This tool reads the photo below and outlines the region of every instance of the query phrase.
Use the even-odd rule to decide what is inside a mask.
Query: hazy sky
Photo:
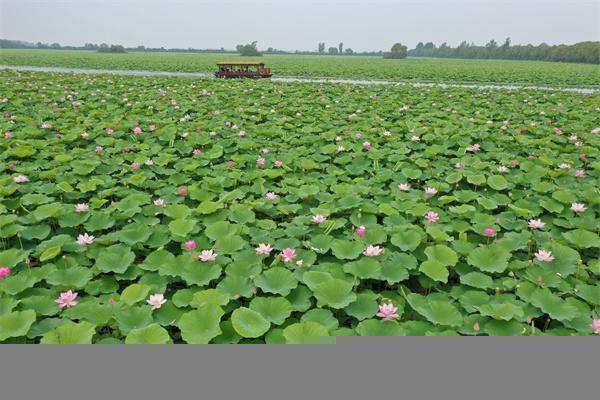
[[[283,0],[275,1],[239,0],[235,1],[201,0],[132,0],[110,1],[84,0],[0,0],[0,38],[60,43],[70,45],[81,45],[87,42],[119,43],[128,46],[144,45],[154,47],[234,48],[236,44],[257,40],[261,49],[272,47],[280,49],[316,49],[318,42],[323,41],[329,46],[336,46],[340,41],[357,51],[387,49],[395,42],[400,41],[412,48],[420,41],[432,41],[437,44],[445,41],[454,46],[465,40],[482,44],[493,38],[500,42],[510,36],[513,44],[530,43],[569,44],[586,40],[600,40],[600,1],[481,0],[477,1],[433,0],[412,1],[400,0],[359,1],[345,0],[305,1]]]

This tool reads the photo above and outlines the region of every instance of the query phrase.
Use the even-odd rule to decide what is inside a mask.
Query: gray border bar
[[[8,400],[63,399],[144,400],[165,399],[261,399],[320,399],[370,400],[375,399],[518,399],[571,400],[593,398],[597,392],[599,345],[598,337],[555,338],[551,337],[521,338],[443,338],[408,337],[404,338],[338,338],[337,344],[308,346],[226,345],[104,346],[60,346],[0,345],[0,398]]]

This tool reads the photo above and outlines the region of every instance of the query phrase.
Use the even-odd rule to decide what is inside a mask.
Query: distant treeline
[[[600,42],[587,41],[571,45],[550,45],[543,43],[537,46],[529,45],[511,45],[510,38],[507,38],[504,43],[500,45],[494,40],[489,41],[485,46],[478,46],[464,41],[457,47],[453,48],[444,43],[438,47],[430,42],[424,44],[420,42],[414,49],[408,51],[408,56],[419,57],[486,59],[536,60],[600,64]]]
[[[452,47],[443,42],[439,47],[431,42],[424,43],[420,42],[415,48],[407,51],[407,56],[414,57],[458,58],[477,59],[495,59],[534,60],[568,62],[600,64],[600,42],[596,41],[581,42],[573,45],[553,45],[541,44],[537,46],[531,45],[511,45],[509,37],[501,46],[494,40],[489,41],[486,45],[480,46],[464,41],[457,47]],[[235,50],[228,50],[224,48],[214,49],[172,48],[153,48],[141,46],[126,48],[120,45],[115,45],[87,43],[83,46],[62,46],[58,43],[34,43],[16,40],[0,39],[0,48],[51,49],[78,50],[92,50],[103,52],[117,53],[142,51],[147,52],[182,52],[205,53],[218,53],[235,54],[245,47],[241,45]],[[343,42],[326,49],[325,43],[319,43],[316,51],[292,51],[280,50],[270,47],[261,54],[329,55],[376,56],[385,56],[389,58],[403,58],[395,56],[400,53],[377,51],[370,51],[356,52],[349,48],[344,48]]]

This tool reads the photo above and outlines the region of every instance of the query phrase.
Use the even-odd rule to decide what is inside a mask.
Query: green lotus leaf
[[[222,333],[219,323],[224,312],[221,308],[213,305],[204,304],[197,309],[190,311],[182,315],[178,322],[178,327],[180,328],[182,337],[185,342],[191,344],[205,344],[209,343],[211,339]]]
[[[356,295],[353,291],[353,284],[340,279],[331,279],[318,285],[313,289],[314,295],[317,298],[319,306],[327,306],[338,309],[345,307],[356,300]]]
[[[170,337],[168,331],[159,325],[157,324],[151,324],[143,328],[131,330],[125,339],[125,344],[165,344],[171,342]]]
[[[264,272],[254,279],[256,286],[266,293],[271,293],[286,296],[298,285],[298,281],[292,272],[284,268],[279,267],[275,267]]]
[[[40,343],[45,344],[92,344],[92,338],[96,331],[96,327],[92,324],[86,321],[75,323],[70,321],[53,329],[46,333],[41,339]]]
[[[467,261],[470,265],[474,266],[485,272],[499,273],[503,272],[507,268],[510,257],[510,252],[503,247],[497,244],[490,244],[478,247],[469,254]]]
[[[104,272],[109,272],[124,273],[134,260],[136,255],[131,251],[129,247],[120,244],[116,244],[103,249],[96,260],[95,267]]]
[[[25,311],[17,311],[8,313],[0,316],[0,343],[8,338],[25,336],[36,319],[36,313],[32,310],[27,310]]]
[[[236,332],[243,337],[250,338],[256,338],[265,334],[270,329],[270,322],[266,319],[258,312],[247,308],[241,307],[234,310],[231,316],[231,321]]]

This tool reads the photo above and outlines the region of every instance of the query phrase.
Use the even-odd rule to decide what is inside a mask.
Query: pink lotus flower
[[[366,141],[363,143],[363,147],[367,150],[370,150],[372,146],[370,142]]]
[[[493,237],[495,234],[495,230],[490,228],[488,228],[484,230],[484,235],[488,237]]]
[[[437,189],[429,187],[428,186],[425,190],[425,195],[430,196],[432,196],[438,193]]]
[[[57,133],[53,136],[57,139],[61,139],[61,134]]]
[[[356,230],[355,232],[357,236],[362,237],[364,237],[366,233],[366,228],[363,226],[359,226]]]
[[[581,153],[580,155],[579,153],[579,158],[582,159],[583,159],[587,158],[587,154],[583,153]]]
[[[401,191],[409,191],[410,189],[410,185],[407,183],[402,183],[398,185],[398,189]]]
[[[320,224],[326,221],[327,218],[325,216],[321,215],[315,215],[312,217],[312,221],[315,223]]]
[[[86,203],[82,203],[80,204],[76,204],[75,209],[75,211],[79,213],[81,212],[85,212],[89,211],[89,205]]]
[[[256,254],[260,255],[264,255],[269,256],[273,249],[270,244],[263,244],[261,243],[256,249]]]
[[[15,168],[15,164],[14,163],[10,163],[9,166],[10,169],[14,169]]]
[[[426,213],[425,218],[429,223],[436,223],[439,219],[439,217],[437,213],[433,211],[430,211]]]
[[[274,192],[267,192],[265,196],[267,200],[271,200],[272,201],[277,199],[278,197],[278,195]]]
[[[585,171],[583,170],[578,170],[575,172],[575,176],[578,177],[584,177],[585,175]]]
[[[590,326],[592,329],[594,334],[599,335],[600,335],[600,319],[593,319],[592,324],[590,324]]]
[[[7,139],[12,139],[13,137],[13,133],[8,131],[9,132],[5,132],[4,134],[4,138]]]
[[[519,166],[519,162],[518,162],[514,160],[512,161],[510,161],[511,166],[514,167],[515,167]]]
[[[87,139],[89,138],[89,134],[87,132],[83,132],[81,135],[81,136],[83,139]]]
[[[539,219],[535,220],[536,219],[530,219],[528,223],[528,227],[534,229],[540,229],[544,227],[545,225],[545,223]]]
[[[196,242],[193,240],[189,240],[184,243],[184,247],[189,250],[192,250],[196,248]]]
[[[558,135],[562,135],[563,133],[561,129],[556,127],[553,128],[553,129],[556,134]]]
[[[362,133],[360,132],[356,132],[355,135],[356,138],[358,139],[362,138]]]
[[[217,135],[217,132],[213,131],[211,131],[210,133],[209,131],[209,136],[213,137]]]
[[[135,169],[139,169],[141,165],[139,165],[141,164],[137,162],[133,162],[131,165],[131,168],[135,170]]]
[[[559,166],[560,169],[570,169],[571,167],[572,166],[568,163],[561,163]]]
[[[269,149],[265,148],[261,150],[262,154],[267,155],[265,154],[269,154]]]
[[[218,255],[218,254],[213,252],[213,250],[202,250],[200,255],[199,257],[200,261],[204,262],[215,261]]]
[[[144,163],[146,166],[150,166],[154,165],[154,161],[150,159],[146,160],[145,159]]]
[[[497,169],[498,172],[501,173],[505,173],[509,171],[509,169],[507,167],[503,166],[499,166]]]
[[[156,130],[156,126],[154,125],[150,125],[149,127],[149,131],[154,131]]]
[[[259,157],[256,162],[258,164],[256,165],[263,166],[265,163],[265,158],[261,157]]]
[[[278,160],[276,160],[274,161],[274,165],[277,169],[278,168],[282,167],[282,163],[283,165],[282,161]]]
[[[114,132],[115,131],[111,128],[106,128],[105,130],[108,135],[112,135]]]
[[[370,245],[364,250],[363,255],[370,257],[377,256],[378,256],[384,253],[385,249],[379,246],[374,246]]]
[[[178,191],[179,194],[183,196],[186,196],[188,194],[188,190],[185,188],[179,188]]]
[[[228,168],[232,168],[234,164],[232,164],[234,163],[230,161],[226,163],[226,165]]]
[[[13,181],[16,183],[24,183],[29,182],[29,178],[23,175],[18,175],[13,177]]]
[[[344,139],[340,136],[336,136],[335,140],[338,141],[338,142],[343,140]]]
[[[138,126],[134,128],[133,133],[136,135],[140,135],[142,133],[142,129]]]
[[[393,305],[392,303],[387,303],[389,304],[383,304],[379,305],[379,312],[375,315],[378,317],[383,318],[384,321],[391,321],[399,318],[399,315],[397,313],[398,308]]]
[[[240,130],[239,132],[239,136],[243,137],[246,136],[246,132],[244,130]]]
[[[78,235],[76,242],[78,244],[83,246],[84,245],[90,245],[94,243],[95,237],[86,233]]]
[[[412,136],[411,137],[411,141],[418,142],[422,139],[418,136],[414,135]]]
[[[77,292],[72,292],[72,290],[68,290],[67,292],[60,293],[59,297],[54,302],[58,304],[60,308],[65,308],[63,307],[69,308],[74,306],[78,304],[78,301],[74,300],[77,298],[78,294]]]
[[[392,133],[388,131],[385,131],[383,134],[383,136],[388,137],[392,136]]]
[[[556,258],[553,256],[551,251],[539,250],[538,252],[534,253],[534,255],[538,261],[543,262],[550,262],[552,261]]]
[[[155,200],[154,199],[153,204],[156,206],[160,207],[164,207],[165,205],[165,203],[163,199],[159,198]]]
[[[50,123],[43,123],[41,126],[41,128],[46,129],[50,129],[54,126]]]
[[[571,210],[575,212],[583,212],[587,210],[587,207],[582,203],[572,203],[570,210]]]
[[[345,151],[345,147],[343,146],[338,146],[337,148],[337,152],[341,152]]]
[[[163,294],[152,294],[154,295],[150,295],[146,303],[150,305],[152,310],[160,309],[163,304],[168,300],[165,299]]]
[[[179,136],[183,139],[186,139],[189,135],[189,133],[188,132],[184,132]]]
[[[480,149],[480,144],[475,144],[466,147],[466,151],[473,152],[479,151]]]
[[[578,141],[574,144],[578,147],[583,147],[584,145],[585,144],[581,141]]]
[[[96,146],[95,151],[98,153],[100,153],[104,151],[104,148],[101,146]]]
[[[294,248],[284,248],[280,254],[281,257],[284,262],[290,262],[295,260],[297,256]]]
[[[8,267],[0,267],[0,280],[5,278],[9,276],[11,273],[11,269]]]
[[[459,169],[463,169],[465,167],[465,163],[463,162],[459,162],[455,164],[455,168]]]
[[[202,155],[200,154],[202,153],[200,149],[194,149],[193,151],[193,155],[196,156]]]
[[[568,140],[572,142],[574,142],[578,140],[578,137],[576,135],[573,135],[569,136]]]

